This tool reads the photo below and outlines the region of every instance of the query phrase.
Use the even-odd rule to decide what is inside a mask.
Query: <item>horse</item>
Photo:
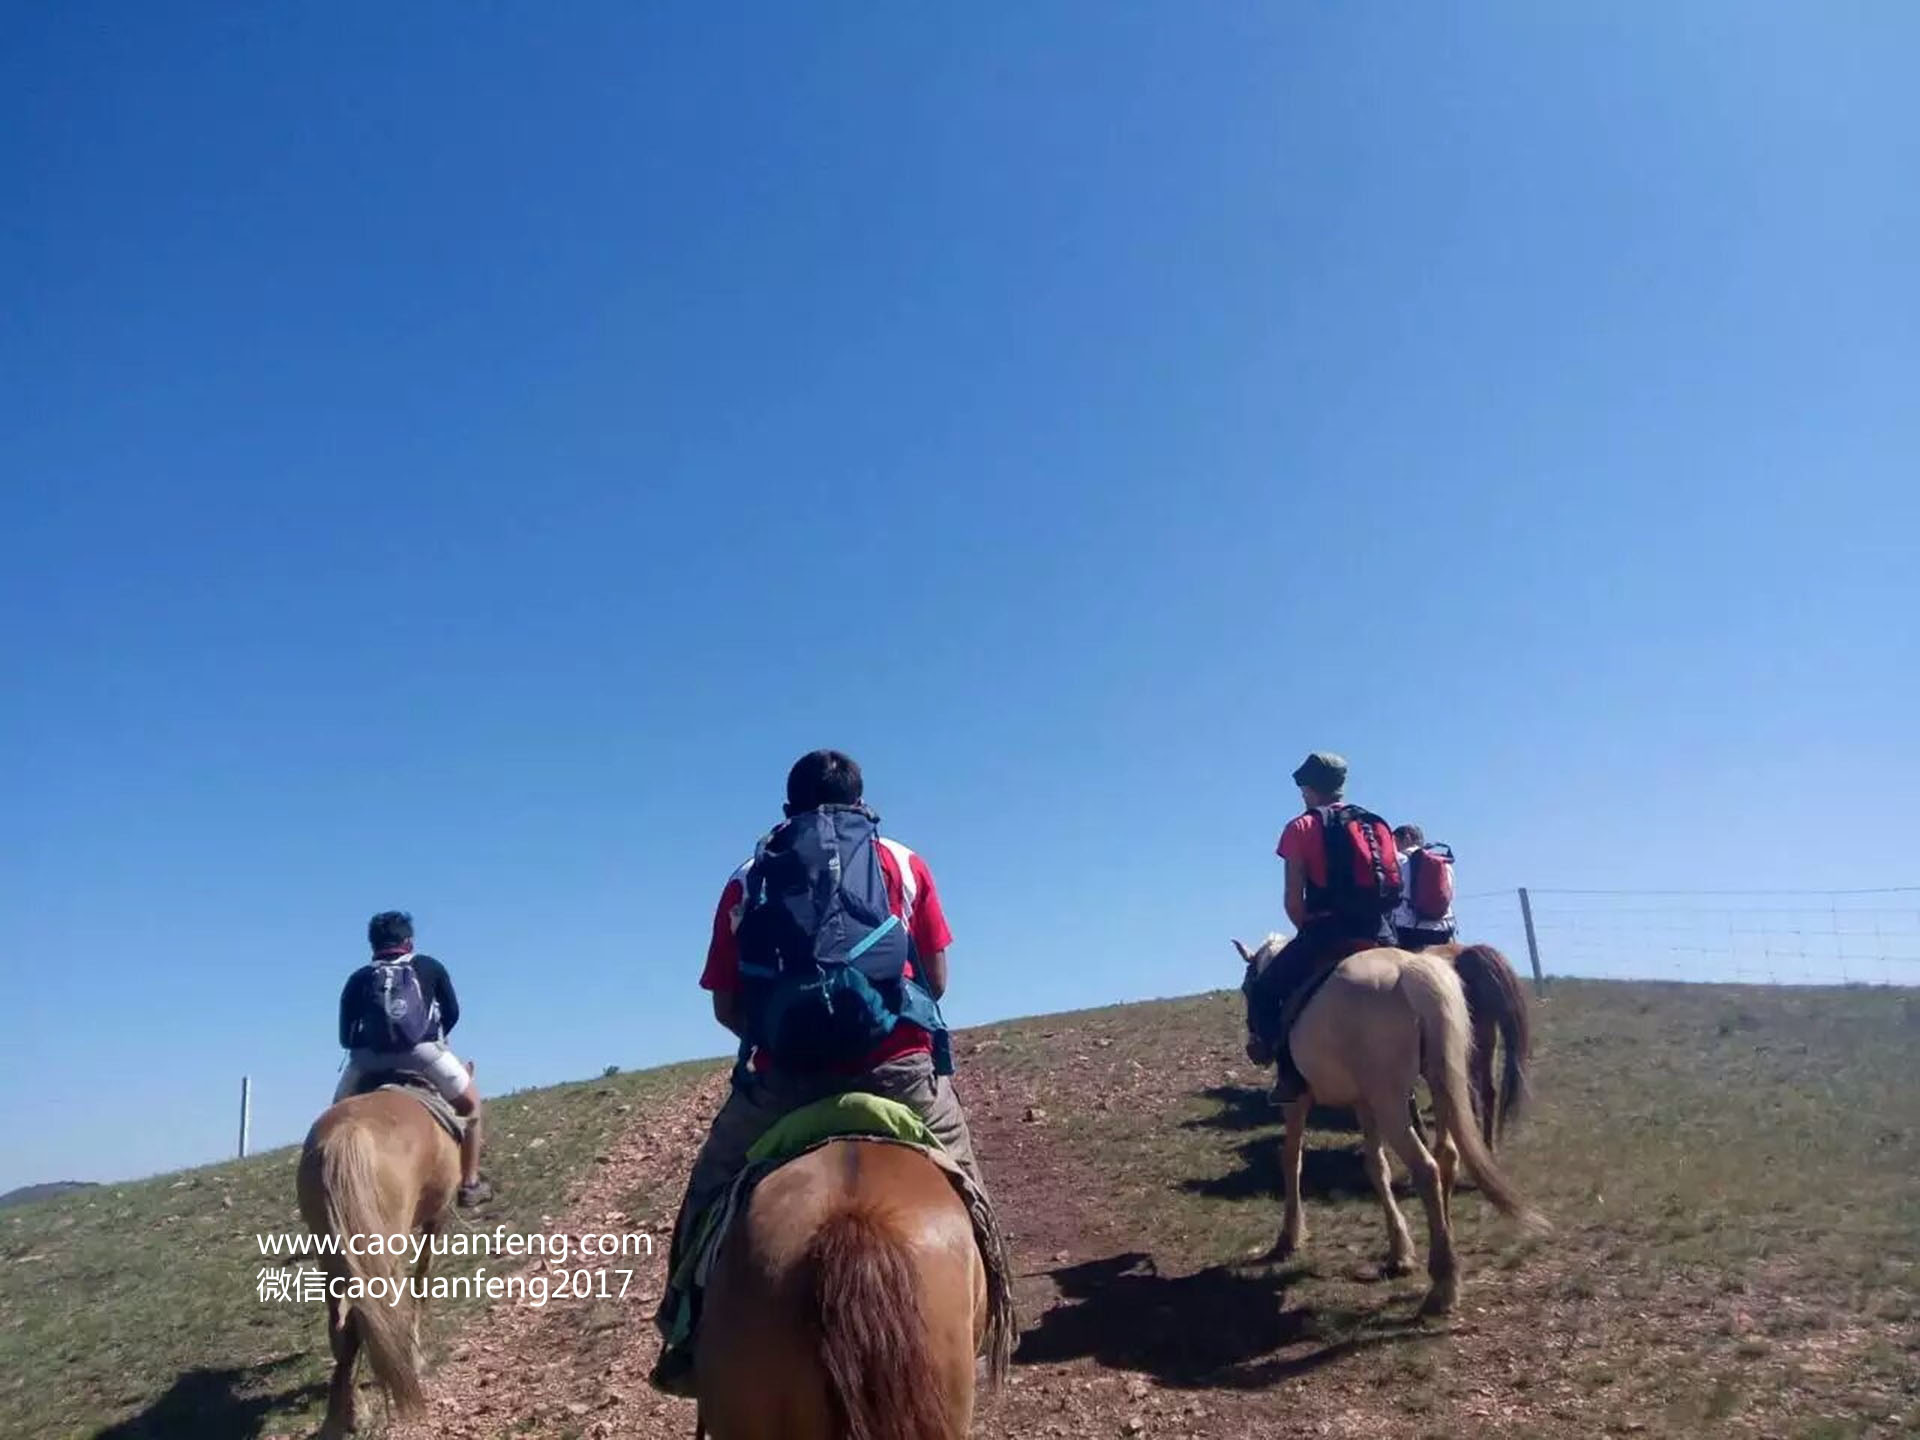
[[[299,1211],[315,1237],[336,1236],[337,1246],[316,1254],[329,1279],[328,1332],[334,1365],[320,1440],[338,1440],[358,1428],[354,1367],[363,1346],[378,1386],[397,1418],[415,1418],[426,1410],[418,1332],[423,1299],[394,1304],[392,1287],[384,1295],[351,1300],[331,1293],[354,1280],[383,1279],[387,1287],[408,1286],[404,1256],[352,1253],[348,1241],[353,1236],[427,1236],[411,1275],[414,1294],[423,1293],[431,1258],[431,1238],[444,1227],[460,1179],[459,1145],[419,1101],[396,1089],[376,1089],[345,1098],[322,1113],[306,1136],[298,1166],[296,1185]]]
[[[1300,1193],[1300,1168],[1307,1120],[1314,1103],[1352,1107],[1361,1125],[1363,1165],[1388,1219],[1388,1274],[1411,1271],[1413,1243],[1394,1199],[1384,1146],[1391,1146],[1410,1172],[1428,1217],[1430,1288],[1419,1309],[1423,1315],[1442,1315],[1455,1308],[1460,1290],[1459,1268],[1452,1241],[1450,1206],[1456,1171],[1462,1159],[1496,1209],[1536,1232],[1549,1227],[1501,1171],[1474,1123],[1469,1100],[1468,1062],[1471,1028],[1462,981],[1447,957],[1378,946],[1344,957],[1302,1007],[1286,1040],[1307,1089],[1286,1108],[1282,1172],[1286,1202],[1280,1235],[1264,1258],[1275,1262],[1296,1255],[1306,1236]],[[1437,1134],[1432,1152],[1413,1129],[1408,1098],[1418,1077],[1425,1077],[1433,1100]],[[1234,940],[1251,978],[1261,973],[1286,942],[1270,934],[1256,952]]]
[[[975,1396],[975,1356],[985,1350],[991,1382],[1003,1378],[1011,1339],[1002,1316],[989,1302],[987,1273],[967,1210],[944,1171],[912,1147],[843,1138],[805,1153],[761,1179],[721,1250],[707,1287],[695,1357],[697,1432],[719,1440],[962,1440],[969,1432]]]

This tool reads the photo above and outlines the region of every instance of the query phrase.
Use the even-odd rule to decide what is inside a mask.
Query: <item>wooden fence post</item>
[[[1523,916],[1526,937],[1534,980],[1537,993],[1544,993],[1545,985],[1528,889],[1519,886],[1518,893]]]

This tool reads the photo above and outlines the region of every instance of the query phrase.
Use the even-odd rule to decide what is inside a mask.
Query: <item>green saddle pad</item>
[[[890,1137],[936,1150],[944,1150],[936,1136],[910,1107],[891,1099],[868,1093],[850,1092],[827,1097],[796,1110],[776,1122],[747,1152],[748,1164],[781,1163],[836,1137],[852,1135],[876,1135]]]

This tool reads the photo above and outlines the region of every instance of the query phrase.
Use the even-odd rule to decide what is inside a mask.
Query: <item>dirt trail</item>
[[[1005,1391],[983,1397],[974,1432],[982,1437],[1113,1435],[1242,1436],[1261,1433],[1280,1413],[1268,1393],[1220,1394],[1159,1385],[1113,1361],[1111,1329],[1153,1328],[1154,1317],[1078,1306],[1086,1290],[1143,1277],[1157,1285],[1152,1258],[1136,1253],[1121,1223],[1087,1211],[1081,1200],[1102,1193],[1093,1177],[1078,1176],[1053,1143],[1050,1125],[1029,1117],[1036,1099],[1025,1082],[1000,1076],[991,1067],[967,1068],[958,1083],[1009,1238],[1027,1354],[1019,1358]],[[501,1300],[465,1328],[429,1379],[432,1411],[427,1420],[391,1430],[389,1440],[488,1440],[507,1435],[545,1440],[682,1440],[693,1433],[693,1404],[657,1395],[645,1381],[659,1343],[650,1320],[664,1273],[666,1237],[690,1161],[725,1090],[725,1070],[716,1070],[671,1121],[648,1117],[619,1138],[551,1229],[573,1232],[646,1229],[659,1241],[655,1257],[641,1264],[624,1301],[554,1302],[541,1309]],[[1162,1323],[1186,1323],[1170,1311]]]
[[[693,1155],[725,1093],[728,1070],[719,1067],[668,1117],[657,1112],[641,1118],[608,1149],[606,1163],[595,1165],[578,1195],[547,1229],[570,1234],[645,1231],[656,1240],[653,1257],[588,1263],[636,1270],[624,1300],[555,1300],[540,1308],[498,1300],[458,1336],[447,1359],[429,1375],[431,1414],[425,1421],[391,1428],[391,1440],[488,1440],[507,1434],[530,1437],[688,1437],[693,1433],[693,1404],[659,1395],[645,1381],[659,1348],[651,1317],[662,1289],[670,1227]],[[548,1263],[536,1257],[535,1271]]]
[[[692,1094],[676,1120],[644,1118],[617,1140],[564,1213],[553,1217],[550,1230],[576,1232],[645,1229],[657,1238],[656,1255],[640,1265],[624,1301],[555,1301],[540,1309],[500,1300],[458,1334],[448,1356],[429,1376],[431,1414],[422,1421],[390,1429],[389,1440],[488,1440],[507,1435],[535,1440],[682,1440],[693,1433],[693,1404],[659,1395],[645,1382],[659,1345],[651,1320],[665,1268],[665,1241],[691,1159],[725,1093],[726,1071],[720,1068]],[[1071,1197],[1077,1188],[1049,1147],[1046,1128],[1023,1120],[1029,1097],[986,1072],[959,1081],[985,1167],[1009,1229],[1023,1328],[1030,1326],[1061,1298],[1047,1272],[1109,1253],[1121,1241],[1110,1226],[1084,1216]],[[1019,1366],[1002,1396],[985,1396],[976,1431],[981,1436],[1117,1433],[1146,1393],[1144,1383],[1079,1363]]]

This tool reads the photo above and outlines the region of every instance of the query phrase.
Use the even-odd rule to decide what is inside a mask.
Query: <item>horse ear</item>
[[[1231,941],[1242,960],[1249,965],[1253,963],[1254,956],[1241,941],[1236,938]]]

